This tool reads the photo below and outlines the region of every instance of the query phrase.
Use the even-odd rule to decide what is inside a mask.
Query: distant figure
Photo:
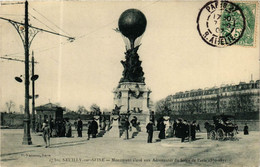
[[[166,137],[173,137],[174,136],[173,127],[170,125],[168,129],[166,131]]]
[[[210,137],[210,132],[213,130],[215,130],[215,126],[210,124],[207,120],[204,124],[204,128],[206,129],[207,133],[207,139],[211,138]]]
[[[61,123],[61,128],[62,126],[61,131],[61,137],[65,137],[66,133],[66,121],[64,119]]]
[[[95,120],[95,118],[93,118],[93,122],[92,120],[91,124],[92,138],[96,138],[96,134],[98,133],[98,124]]]
[[[78,117],[77,126],[78,137],[82,137],[82,132],[83,124],[80,118],[81,117]]]
[[[153,123],[155,126],[155,120],[154,111],[151,111],[150,118],[150,119]]]
[[[126,132],[125,135],[126,135],[125,138],[128,139],[129,139],[129,131],[130,123],[126,117],[125,120],[125,124],[124,122],[125,132]]]
[[[72,137],[72,132],[71,123],[70,123],[68,118],[66,119],[65,128],[65,133],[66,131],[65,136],[68,137]]]
[[[148,135],[148,138],[147,143],[152,143],[153,133],[153,124],[154,124],[152,120],[150,120],[150,121],[147,125],[146,127]]]
[[[105,130],[106,126],[106,121],[105,117],[102,117],[101,119],[100,128],[101,130]]]
[[[198,123],[196,127],[196,130],[199,132],[201,132],[200,128],[200,124]]]
[[[131,121],[130,121],[133,127],[137,129],[136,130],[140,132],[141,130],[139,124],[140,126],[140,122],[138,122],[137,118],[135,115]]]
[[[249,133],[248,129],[249,129],[247,125],[248,124],[245,124],[244,128],[243,132],[244,130],[244,135],[248,135]]]
[[[197,125],[196,127],[196,121],[193,121],[191,125],[190,124],[191,134],[191,139],[194,141],[196,138],[196,129]]]
[[[75,129],[77,129],[77,121],[75,119],[74,124]]]
[[[51,134],[50,132],[51,137],[55,137],[53,136],[53,132],[55,124],[53,119],[51,117],[50,128]]]
[[[159,139],[165,139],[165,129],[166,127],[163,120],[163,117],[161,122],[160,120],[158,127],[160,132],[159,135]]]
[[[91,139],[90,138],[91,133],[92,135],[92,131],[91,122],[89,120],[88,125],[88,133],[87,131],[88,136],[87,140]]]
[[[187,132],[189,128],[186,122],[186,120],[182,121],[183,120],[179,120],[179,124],[178,128],[179,134],[178,134],[181,139],[181,142],[184,142],[185,138],[186,136],[187,138]]]
[[[49,125],[48,127],[48,123],[44,122],[42,127],[43,133],[42,135],[45,143],[45,148],[50,147],[50,137],[51,131]]]
[[[173,133],[172,131],[174,137],[175,135],[176,137],[176,132],[177,124],[177,120],[174,120],[173,127]]]
[[[58,135],[58,131],[57,122],[56,121],[54,122],[53,120],[53,127],[51,133],[51,137],[57,137]]]
[[[132,126],[135,127],[137,126],[137,117],[135,116],[133,116],[133,119],[131,121]]]

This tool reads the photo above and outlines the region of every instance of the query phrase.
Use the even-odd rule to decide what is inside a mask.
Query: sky
[[[123,67],[120,61],[125,59],[125,45],[121,34],[113,30],[118,27],[118,20],[122,12],[130,8],[136,8],[143,12],[147,20],[147,26],[141,41],[141,46],[138,51],[143,68],[146,85],[152,90],[151,99],[155,102],[177,92],[201,88],[219,86],[223,84],[237,84],[242,81],[249,82],[252,74],[254,81],[259,79],[259,43],[257,39],[254,47],[230,46],[223,48],[212,47],[203,41],[199,35],[196,22],[199,11],[207,1],[98,1],[94,2],[86,1],[29,1],[29,23],[34,26],[76,38],[74,42],[69,42],[66,38],[40,31],[33,40],[30,49],[30,54],[34,51],[35,60],[40,63],[35,65],[35,74],[39,74],[39,78],[36,82],[36,94],[40,95],[36,100],[36,106],[48,103],[56,103],[75,111],[80,104],[88,109],[94,102],[102,108],[114,108],[113,101],[113,89],[117,87],[119,81],[122,76]],[[19,105],[24,105],[24,83],[18,83],[13,78],[24,74],[24,63],[0,59],[0,111],[6,110],[5,103],[11,100],[16,104],[15,111],[19,112]],[[24,50],[22,42],[14,27],[9,22],[0,19],[0,56],[7,56],[13,58],[24,59]],[[24,22],[24,4],[0,5],[0,16],[20,22]],[[255,38],[259,37],[257,32]]]

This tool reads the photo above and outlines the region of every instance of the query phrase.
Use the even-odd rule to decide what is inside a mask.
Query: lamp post
[[[30,132],[30,121],[29,104],[29,48],[28,23],[28,4],[27,0],[26,0],[25,5],[25,40],[24,44],[25,54],[25,108],[24,125],[24,133],[23,140],[22,144],[26,145],[30,145],[32,144]]]
[[[31,76],[32,84],[32,131],[35,132],[35,82],[38,78],[39,76],[34,74],[34,52],[32,52],[32,78]]]
[[[25,106],[24,125],[24,133],[23,140],[22,144],[26,145],[30,145],[32,144],[30,132],[30,121],[29,102],[29,53],[29,48],[33,40],[37,33],[41,31],[68,38],[68,42],[72,42],[76,39],[73,37],[71,37],[54,32],[53,32],[39,28],[29,25],[28,12],[28,2],[29,1],[25,0],[25,20],[24,24],[13,20],[1,17],[0,18],[9,22],[14,26],[23,42],[25,53],[25,61],[24,59],[25,65]],[[18,77],[14,78],[19,82],[23,81],[20,79],[19,81]],[[30,28],[30,33],[29,30],[29,26]],[[21,3],[18,4],[22,4],[22,1]]]

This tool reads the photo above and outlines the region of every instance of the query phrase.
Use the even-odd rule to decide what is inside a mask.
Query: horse
[[[204,127],[207,131],[207,138],[208,140],[210,136],[210,132],[213,130],[215,130],[215,126],[210,124],[209,122],[205,122],[204,125]]]

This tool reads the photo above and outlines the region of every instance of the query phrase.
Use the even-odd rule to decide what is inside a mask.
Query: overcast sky
[[[254,47],[229,46],[225,48],[218,48],[210,46],[203,41],[199,35],[196,23],[198,12],[207,1],[182,1],[174,2],[158,1],[136,2],[120,2],[116,1],[96,2],[79,1],[67,2],[43,2],[29,1],[30,24],[31,25],[77,38],[71,44],[66,38],[43,32],[38,33],[32,43],[30,51],[34,50],[35,60],[40,63],[35,66],[35,73],[40,76],[36,83],[36,94],[40,95],[36,102],[36,106],[51,102],[60,104],[73,110],[77,109],[77,105],[83,105],[88,109],[94,102],[104,108],[113,108],[113,95],[112,90],[117,86],[122,74],[123,68],[120,61],[124,59],[125,45],[120,34],[113,30],[117,25],[120,14],[131,7],[141,10],[147,18],[147,26],[138,53],[142,62],[146,84],[152,91],[151,97],[154,102],[176,92],[208,87],[219,86],[223,84],[239,83],[241,81],[249,82],[252,74],[254,80],[259,79],[259,40]],[[24,75],[24,64],[20,62],[9,61],[0,59],[0,111],[6,110],[5,103],[12,99],[16,104],[17,112],[20,104],[24,104],[24,83],[19,83],[14,80],[15,76]],[[20,38],[14,27],[8,22],[0,19],[0,56],[8,55],[14,58],[24,59],[24,49]],[[0,16],[15,20],[20,22],[24,20],[24,5],[1,5],[0,10]]]

